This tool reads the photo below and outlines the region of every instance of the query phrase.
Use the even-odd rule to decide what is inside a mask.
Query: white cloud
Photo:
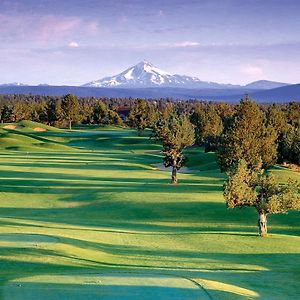
[[[79,44],[77,42],[73,41],[69,43],[68,46],[70,48],[78,48],[79,46]]]
[[[180,43],[175,44],[175,46],[180,47],[187,47],[198,46],[201,44],[197,42],[187,41],[185,41]]]
[[[262,68],[261,67],[249,64],[241,67],[241,72],[246,75],[253,77],[260,77],[264,75],[264,72]]]
[[[158,47],[167,48],[184,48],[191,47],[200,46],[200,43],[191,41],[182,41],[184,42],[171,43],[167,43],[159,44]]]

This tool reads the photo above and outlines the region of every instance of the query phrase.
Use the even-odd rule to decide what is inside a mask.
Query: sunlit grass
[[[257,215],[252,208],[232,210],[226,209],[222,195],[222,186],[225,176],[218,171],[213,152],[206,154],[198,147],[187,150],[188,164],[196,172],[188,174],[179,174],[178,186],[170,185],[170,172],[154,170],[153,164],[161,162],[160,146],[149,140],[147,136],[137,137],[135,131],[114,127],[88,128],[81,127],[71,132],[48,128],[44,133],[32,130],[39,125],[24,123],[22,127],[14,130],[1,129],[0,148],[0,205],[0,284],[2,288],[0,299],[53,299],[52,291],[58,291],[63,299],[92,299],[97,296],[106,299],[137,299],[130,296],[145,290],[145,299],[152,299],[147,287],[156,287],[157,299],[171,299],[177,293],[183,299],[209,299],[204,290],[198,295],[191,293],[194,289],[202,290],[183,278],[204,286],[213,299],[298,299],[300,274],[300,214],[296,211],[286,215],[276,215],[269,218],[270,237],[263,239],[257,236]],[[286,181],[289,176],[300,180],[299,173],[277,167],[274,172],[280,181]],[[112,295],[113,291],[119,291],[124,297]],[[40,142],[48,145],[41,148]],[[95,284],[97,280],[103,284]]]

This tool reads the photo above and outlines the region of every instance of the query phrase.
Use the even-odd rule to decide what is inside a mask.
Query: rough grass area
[[[0,128],[0,300],[71,299],[118,299],[221,299],[300,299],[300,212],[292,212],[286,215],[269,216],[270,237],[260,238],[257,234],[257,215],[253,209],[226,210],[222,194],[222,186],[225,176],[218,171],[213,152],[207,154],[198,148],[187,149],[188,167],[193,173],[179,174],[179,185],[170,185],[170,171],[154,170],[153,165],[162,162],[158,151],[162,148],[146,136],[138,137],[134,131],[115,127],[81,127],[71,132],[49,128],[42,132],[32,130],[43,125],[24,122],[15,129]],[[300,180],[300,174],[281,167],[277,167],[272,170],[280,181],[284,182],[290,177]]]

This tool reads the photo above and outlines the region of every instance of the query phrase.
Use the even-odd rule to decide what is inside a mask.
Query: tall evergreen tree
[[[205,112],[204,117],[202,123],[201,135],[204,142],[205,150],[207,152],[216,150],[218,146],[221,134],[223,130],[223,125],[221,117],[218,114],[213,106],[209,106],[207,110]]]
[[[192,112],[190,116],[190,120],[193,125],[194,125],[195,131],[195,138],[196,142],[198,145],[202,145],[204,142],[202,132],[204,116],[205,116],[205,109],[202,103],[196,103],[192,110]]]
[[[57,120],[58,119],[56,113],[56,109],[57,101],[54,99],[52,98],[47,101],[46,111],[47,117],[47,122],[48,124],[53,126],[54,124]]]
[[[30,103],[26,103],[22,101],[17,101],[14,106],[13,109],[12,113],[14,116],[14,121],[17,122],[21,121],[22,120],[30,120],[31,118],[32,112],[31,105],[28,104]]]
[[[300,127],[300,103],[298,102],[291,102],[287,105],[286,109],[286,113],[288,121],[288,123],[295,127]]]
[[[86,124],[90,124],[92,121],[93,109],[93,105],[87,101],[90,99],[87,99],[81,104],[80,109],[80,114],[82,118],[82,123]]]
[[[137,129],[139,135],[143,134],[142,133],[147,127],[152,128],[154,125],[158,117],[158,112],[154,104],[142,99],[137,99],[133,106],[132,106],[128,116],[127,118],[127,122],[129,126],[134,128]]]
[[[277,154],[277,146],[276,142],[277,136],[275,130],[270,126],[267,127],[264,122],[264,117],[263,113],[255,102],[247,97],[241,101],[237,108],[236,112],[233,116],[233,120],[225,132],[220,145],[218,155],[218,161],[222,171],[228,171],[238,160],[243,159],[247,162],[249,168],[254,170],[271,165],[276,162]]]
[[[1,110],[1,122],[12,122],[13,120],[13,110],[11,106],[7,104],[4,104]]]
[[[111,109],[109,109],[108,112],[108,124],[118,125],[121,126],[123,125],[123,121],[116,111],[115,111]]]
[[[286,115],[282,109],[279,105],[274,104],[270,106],[269,106],[266,113],[266,123],[268,126],[272,126],[276,131],[278,135],[279,136],[285,132],[286,130],[287,120]]]
[[[96,124],[103,124],[108,116],[108,109],[106,105],[100,100],[98,100],[93,106],[93,110],[92,115],[93,123]]]
[[[138,132],[139,135],[141,135],[143,131],[144,131],[148,124],[148,116],[147,111],[148,113],[147,106],[147,101],[140,99],[138,99],[131,108],[131,109],[127,118],[127,122],[129,126],[135,128]]]
[[[281,154],[283,160],[292,163],[300,165],[300,128],[296,128],[289,124],[288,123],[287,129],[282,138],[282,140],[280,144],[280,148]]]
[[[72,128],[72,122],[77,121],[79,118],[79,109],[80,109],[78,100],[76,96],[74,95],[68,94],[64,96],[61,103],[61,108],[65,119],[67,120],[69,127],[70,131]]]
[[[217,150],[220,139],[221,134],[223,130],[223,123],[221,118],[217,112],[214,106],[210,105],[205,108],[200,104],[196,104],[191,115],[191,121],[195,127],[195,133],[197,144],[204,145],[206,152],[211,151]]]

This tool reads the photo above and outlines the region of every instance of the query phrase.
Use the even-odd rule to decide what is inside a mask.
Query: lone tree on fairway
[[[255,207],[259,216],[258,225],[259,234],[263,237],[267,235],[267,214],[285,213],[289,210],[294,209],[300,209],[300,196],[298,193],[299,186],[297,182],[291,180],[290,179],[286,185],[281,185],[276,182],[274,177],[271,173],[270,175],[264,173],[260,174],[247,168],[247,162],[244,160],[240,160],[233,172],[229,173],[229,178],[224,184],[224,197],[228,208],[243,207],[250,206]]]
[[[64,96],[61,104],[61,108],[64,116],[67,121],[68,121],[70,131],[72,128],[72,122],[78,119],[79,115],[79,110],[80,108],[78,100],[76,96],[74,95],[68,94]]]
[[[179,115],[174,110],[167,116],[159,120],[154,128],[154,135],[157,139],[161,141],[163,145],[164,160],[163,162],[165,167],[172,166],[172,178],[171,183],[176,185],[177,181],[177,171],[184,165],[185,157],[182,152],[185,147],[193,145],[195,140],[194,129],[192,124],[190,123],[189,118],[186,114]]]

